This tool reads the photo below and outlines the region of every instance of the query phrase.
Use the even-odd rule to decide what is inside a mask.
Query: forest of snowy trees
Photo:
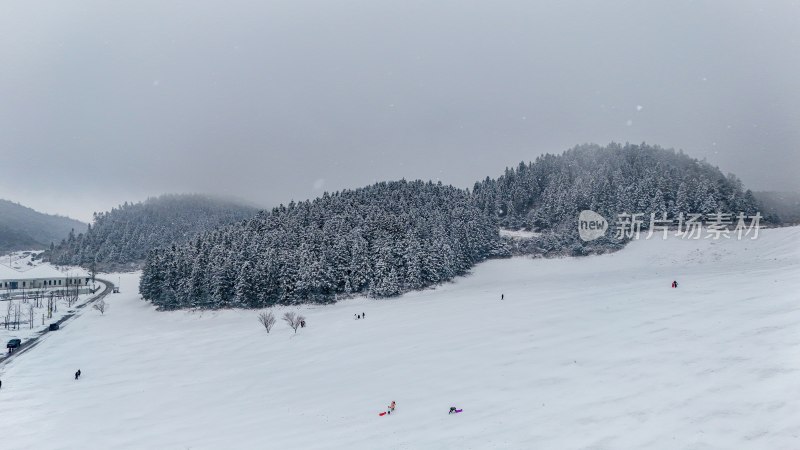
[[[647,145],[611,144],[605,147],[594,145],[578,146],[560,155],[544,154],[531,163],[521,163],[515,168],[509,168],[497,179],[487,179],[474,185],[473,194],[483,210],[497,215],[501,228],[539,231],[542,236],[521,243],[518,252],[537,254],[582,254],[620,248],[623,243],[610,236],[588,243],[579,241],[575,219],[581,210],[590,209],[600,214],[611,222],[620,213],[640,213],[649,219],[651,213],[676,219],[680,213],[754,213],[758,205],[752,193],[732,174],[726,176],[716,167],[678,152]]]
[[[432,183],[399,181],[379,183],[368,187],[325,195],[315,200],[281,206],[245,222],[202,234],[187,244],[152,250],[143,271],[139,293],[163,309],[190,307],[213,308],[232,307],[259,307],[307,302],[332,302],[338,294],[365,293],[375,297],[386,297],[436,284],[464,273],[477,262],[505,253],[495,221],[476,207],[467,191]]]
[[[259,212],[256,208],[196,194],[165,195],[138,203],[126,203],[105,213],[95,213],[93,222],[84,233],[75,234],[74,230],[62,241],[45,252],[44,258],[58,265],[80,265],[87,267],[94,265],[99,269],[120,268],[125,265],[136,265],[144,261],[150,249],[187,241],[196,234],[253,217]]]
[[[145,264],[139,292],[162,309],[186,308],[263,307],[278,304],[333,302],[339,295],[362,293],[375,297],[386,297],[440,283],[462,274],[480,260],[517,253],[540,255],[579,255],[618,249],[625,243],[608,236],[586,244],[578,239],[576,221],[579,210],[591,209],[611,220],[619,213],[663,214],[729,212],[754,213],[758,205],[734,175],[723,175],[719,169],[675,151],[644,145],[611,145],[604,147],[589,145],[576,147],[560,155],[543,155],[531,163],[508,169],[501,177],[476,183],[472,191],[420,181],[379,183],[372,186],[325,195],[319,199],[282,206],[244,222],[200,234],[186,243],[151,249]],[[501,239],[499,228],[535,230],[539,236],[521,241]]]

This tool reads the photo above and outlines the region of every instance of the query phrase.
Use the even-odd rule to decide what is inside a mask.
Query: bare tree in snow
[[[31,299],[33,300],[34,306],[38,308],[42,306],[40,304],[40,300],[44,288],[38,288],[40,289],[35,289],[31,291]]]
[[[5,319],[5,328],[8,329],[12,314],[13,308],[13,300],[9,300],[7,303],[7,309]]]
[[[20,322],[22,314],[21,305],[17,304],[15,307],[14,312],[14,329],[19,330]]]
[[[97,310],[103,314],[107,307],[107,306],[106,302],[102,299],[98,299],[93,305],[93,309]]]
[[[305,320],[302,317],[293,312],[288,312],[284,314],[283,319],[294,331],[295,333],[300,326],[301,320]]]
[[[79,298],[79,285],[75,284],[75,280],[73,280],[73,285],[67,288],[67,296],[68,306],[71,307],[76,303]]]
[[[55,308],[55,294],[51,291],[49,294],[47,302],[47,317],[51,319]]]
[[[270,311],[264,311],[259,314],[258,317],[259,322],[263,325],[268,334],[276,321],[274,314]]]

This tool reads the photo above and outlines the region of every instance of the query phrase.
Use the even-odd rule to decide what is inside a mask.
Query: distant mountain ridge
[[[70,231],[74,229],[83,229],[88,225],[80,221],[63,216],[46,214],[12,201],[0,199],[0,252],[6,252],[20,250],[46,249],[52,243],[58,242],[67,237]]]
[[[258,208],[229,200],[197,194],[167,194],[137,203],[126,203],[107,212],[94,214],[94,221],[80,233],[70,233],[59,243],[43,255],[45,259],[60,265],[80,265],[87,267],[94,265],[99,269],[136,268],[152,248],[180,244],[203,232],[251,218],[259,212]]]
[[[800,224],[800,192],[760,191],[762,192],[754,192],[755,197],[757,198],[764,212],[768,215],[773,216],[775,221],[779,221],[784,224]]]

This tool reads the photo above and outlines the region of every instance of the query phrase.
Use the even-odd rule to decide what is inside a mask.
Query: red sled
[[[383,416],[387,414],[387,412],[383,412],[379,413],[379,416]]]

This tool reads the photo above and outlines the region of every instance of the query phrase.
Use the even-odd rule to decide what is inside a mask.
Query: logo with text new
[[[608,222],[599,214],[590,210],[584,210],[580,212],[578,220],[578,229],[580,237],[583,241],[591,241],[604,236],[608,226]]]

